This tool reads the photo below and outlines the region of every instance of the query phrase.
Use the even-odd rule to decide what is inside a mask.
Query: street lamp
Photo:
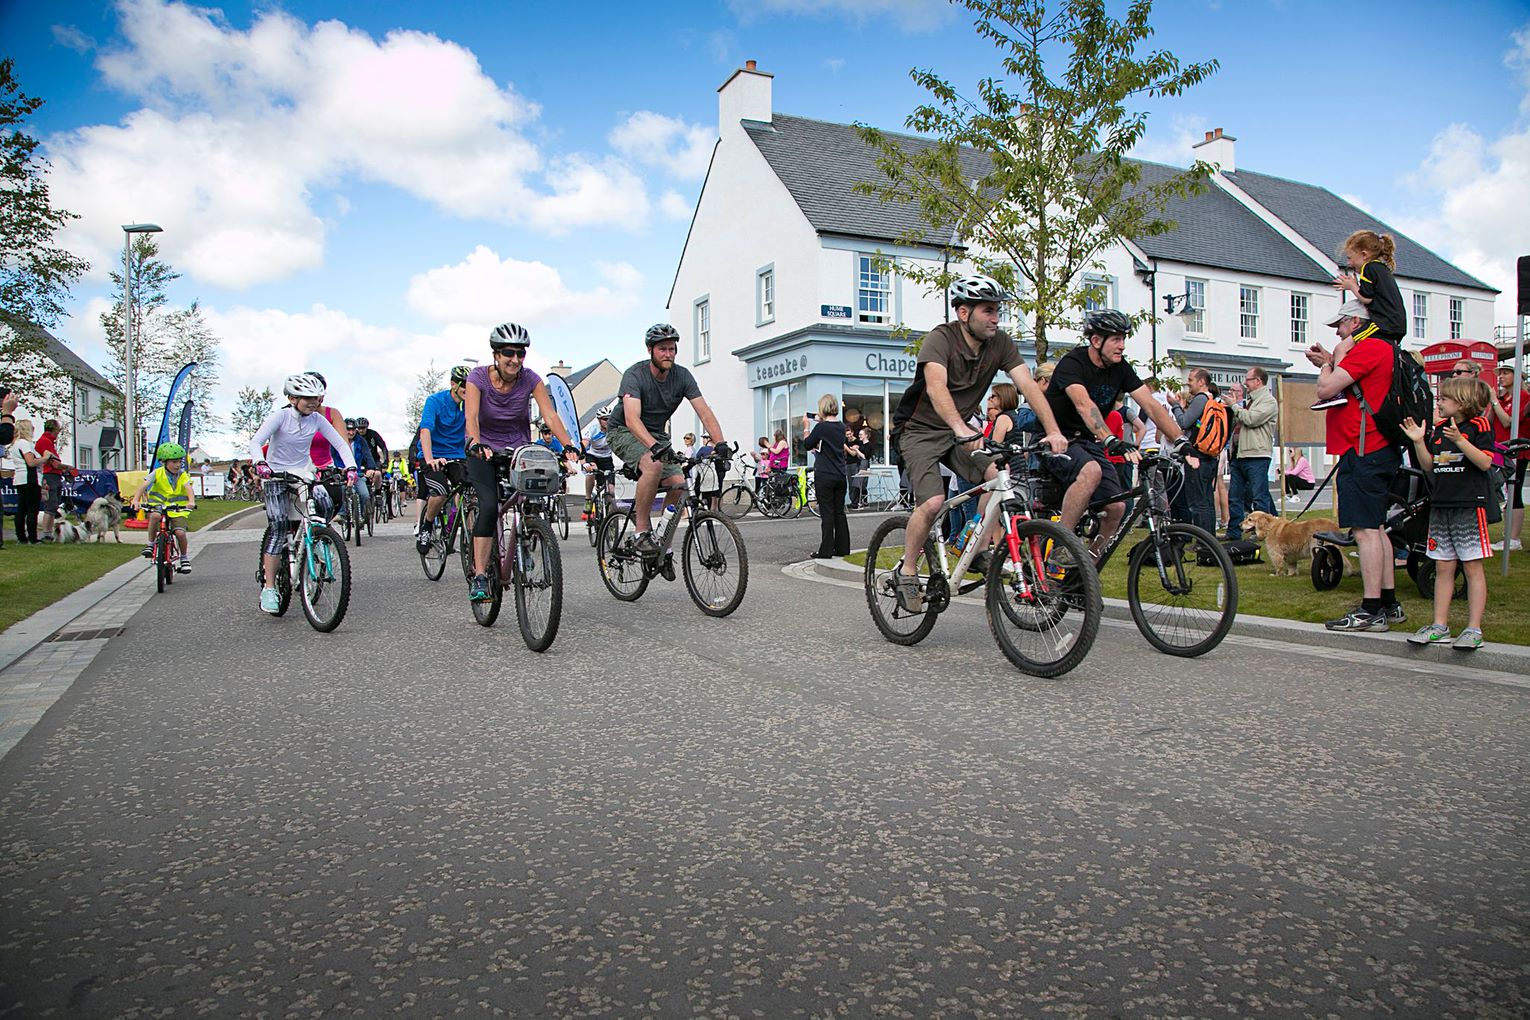
[[[125,442],[127,446],[126,466],[129,471],[138,469],[140,450],[135,418],[135,376],[133,330],[133,300],[131,258],[132,235],[162,232],[162,228],[156,224],[141,223],[121,226],[125,234],[124,249],[124,358],[126,389],[124,396]]]

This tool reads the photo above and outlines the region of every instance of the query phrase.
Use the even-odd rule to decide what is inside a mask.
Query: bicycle
[[[1144,452],[1135,487],[1115,498],[1092,502],[1079,522],[1076,533],[1088,540],[1098,535],[1104,507],[1113,501],[1133,500],[1132,510],[1093,559],[1097,571],[1103,571],[1112,554],[1136,527],[1145,523],[1149,536],[1138,541],[1129,552],[1126,581],[1127,602],[1134,623],[1147,641],[1162,653],[1184,657],[1197,657],[1216,647],[1229,632],[1237,612],[1238,588],[1234,564],[1215,535],[1196,525],[1171,520],[1170,505],[1173,476],[1183,472],[1179,459],[1169,453]],[[1049,513],[1060,513],[1063,488],[1054,482],[1040,497]]]
[[[150,558],[156,578],[157,592],[163,593],[168,585],[173,584],[176,568],[175,543],[174,534],[170,525],[170,515],[164,506],[149,505],[148,510],[159,512],[159,524],[152,543]]]
[[[462,522],[464,502],[471,497],[472,491],[460,480],[450,480],[446,497],[432,522],[431,537],[426,550],[418,552],[426,578],[432,581],[438,581],[444,573],[447,561],[456,549],[459,538],[463,538],[465,547],[469,545],[462,531]],[[423,524],[423,509],[417,527]],[[471,562],[466,567],[471,578]]]
[[[607,471],[598,467],[591,467],[594,479],[591,496],[586,501],[584,514],[589,542],[592,547],[598,544],[600,530],[606,519],[613,511],[615,501],[612,493],[614,489],[614,471]]]
[[[304,504],[307,515],[289,519],[281,548],[276,576],[279,606],[276,616],[283,616],[289,607],[294,588],[298,591],[306,619],[317,632],[331,632],[341,623],[348,608],[351,588],[350,566],[345,543],[318,511],[312,491],[339,473],[326,472],[313,481],[290,473],[274,473],[271,479],[306,489]],[[262,556],[257,571],[257,583],[263,590],[265,586],[264,551],[270,541],[273,525],[268,523],[261,544]]]
[[[746,475],[745,479],[731,484],[723,489],[718,499],[718,511],[731,520],[739,520],[755,509],[757,500],[753,475]]]
[[[736,524],[718,512],[707,508],[702,492],[703,472],[694,472],[687,480],[686,495],[670,514],[661,534],[655,529],[661,548],[670,549],[682,516],[690,521],[681,549],[681,564],[688,594],[704,614],[722,618],[734,612],[743,600],[748,584],[748,556]],[[673,567],[665,554],[655,558],[646,557],[633,548],[636,533],[635,516],[631,506],[611,513],[603,523],[597,547],[597,561],[602,580],[613,596],[629,603],[641,597],[654,577],[662,575],[669,564],[668,579],[674,580]],[[711,458],[680,458],[671,451],[664,461],[688,469]],[[636,469],[623,467],[624,474],[636,479]]]
[[[1021,466],[1019,480],[1012,478],[1009,457],[1027,457],[1035,451],[1029,444],[996,443],[985,439],[983,452],[998,455],[998,476],[945,502],[950,508],[989,493],[989,499],[971,540],[954,552],[933,526],[915,562],[918,595],[916,608],[898,595],[895,574],[901,572],[910,514],[900,514],[883,521],[873,533],[865,556],[864,583],[868,607],[879,631],[894,644],[913,645],[924,639],[954,597],[984,587],[984,605],[989,629],[1006,658],[1024,673],[1049,678],[1068,673],[1084,659],[1096,638],[1103,610],[1100,581],[1081,539],[1053,521],[1031,516],[1036,482],[1028,467]],[[968,580],[969,570],[983,546],[977,537],[997,521],[999,540],[984,575]]]
[[[546,500],[560,500],[561,474],[554,455],[544,447],[533,444],[494,452],[490,459],[494,466],[499,500],[487,572],[489,599],[470,603],[476,622],[485,627],[494,625],[501,607],[506,579],[513,590],[519,629],[527,647],[536,652],[546,651],[555,640],[561,616],[562,592],[561,554],[547,515]],[[472,525],[481,509],[471,497],[464,502],[462,554],[465,572],[471,577],[473,565]]]
[[[763,487],[756,495],[756,504],[762,514],[768,518],[788,519],[798,517],[805,508],[815,516],[819,515],[812,480],[807,480],[807,494],[803,493],[801,479],[796,471],[775,471],[765,478]]]

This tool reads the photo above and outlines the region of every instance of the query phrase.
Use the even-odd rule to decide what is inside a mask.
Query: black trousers
[[[845,506],[847,489],[846,478],[815,475],[814,482],[821,523],[821,538],[817,556],[847,556],[850,551],[850,540],[848,519]]]
[[[21,542],[34,543],[38,541],[37,532],[37,521],[41,500],[41,489],[38,483],[16,485],[17,503],[15,519],[15,528],[17,540]]]

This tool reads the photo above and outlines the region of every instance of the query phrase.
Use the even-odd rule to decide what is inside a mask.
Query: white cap
[[[1326,322],[1329,327],[1336,326],[1343,319],[1349,317],[1364,319],[1369,319],[1369,314],[1365,305],[1357,299],[1351,299],[1343,304]]]

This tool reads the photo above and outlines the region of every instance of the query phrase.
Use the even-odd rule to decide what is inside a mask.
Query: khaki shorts
[[[649,452],[648,447],[644,445],[625,427],[612,425],[608,430],[607,438],[613,454],[626,465],[636,471],[643,455]],[[684,478],[683,468],[676,464],[661,464],[661,479]],[[656,432],[652,434],[655,441],[668,443],[669,439],[667,433]]]
[[[944,464],[960,477],[973,484],[982,483],[993,460],[990,456],[965,450],[954,445],[952,432],[945,428],[933,428],[911,421],[903,427],[899,441],[899,449],[905,473],[915,496],[916,505],[935,497],[945,495],[947,488],[945,480],[940,474],[939,465]]]

